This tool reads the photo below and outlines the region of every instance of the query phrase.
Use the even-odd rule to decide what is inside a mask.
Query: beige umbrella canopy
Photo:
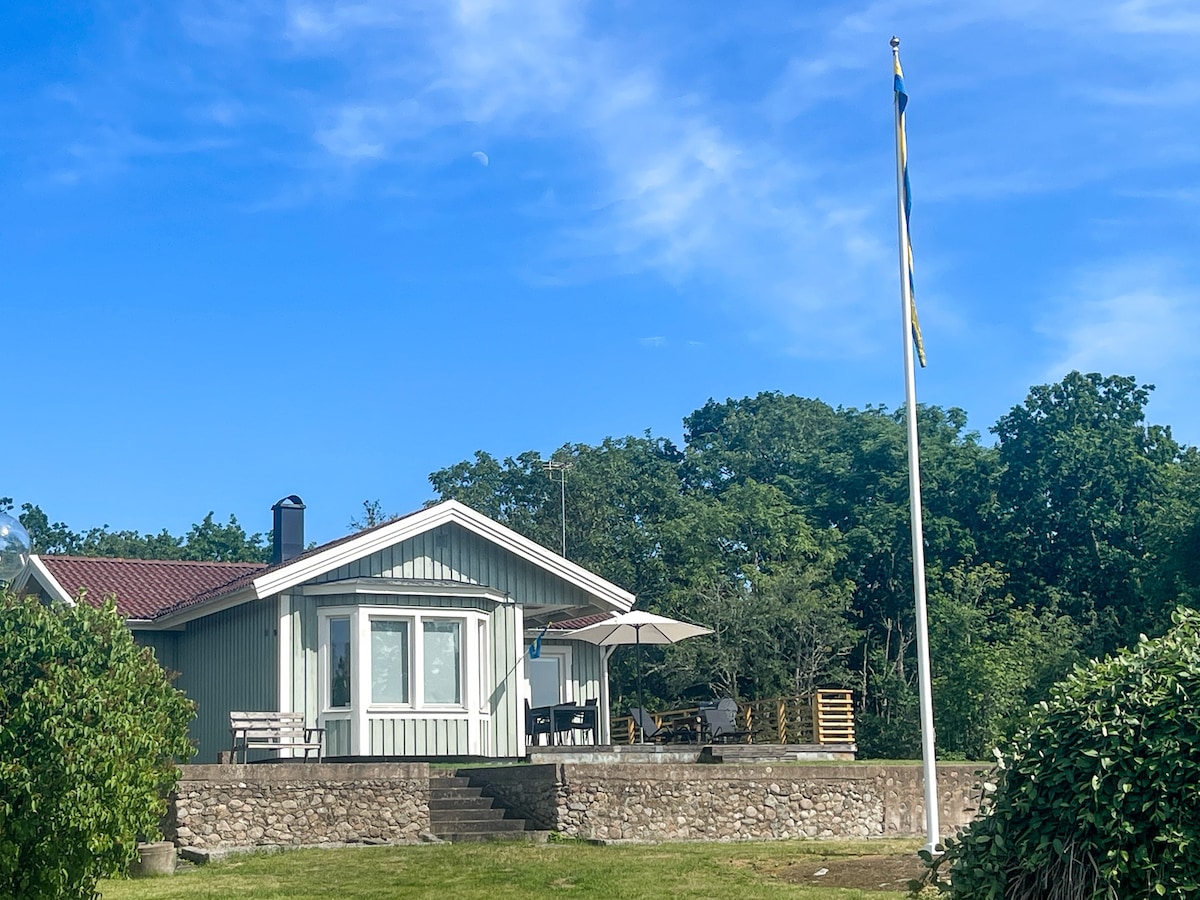
[[[569,632],[566,636],[572,639],[584,641],[602,646],[635,645],[637,649],[636,668],[638,705],[642,707],[641,644],[673,644],[689,638],[714,633],[710,628],[642,611],[630,611],[615,615],[603,621]]]

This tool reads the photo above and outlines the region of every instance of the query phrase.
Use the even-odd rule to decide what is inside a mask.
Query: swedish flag
[[[922,368],[927,365],[915,302],[915,294],[913,278],[913,257],[910,232],[911,192],[907,161],[907,149],[905,131],[905,112],[908,101],[898,51],[893,54],[894,64],[894,86],[897,115],[897,148],[903,173],[903,202],[905,222],[905,251],[907,255],[908,265],[910,311],[913,339],[919,361]]]

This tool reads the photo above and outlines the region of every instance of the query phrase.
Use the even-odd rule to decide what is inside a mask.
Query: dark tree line
[[[105,525],[78,532],[62,522],[52,522],[39,506],[27,502],[22,504],[18,518],[27,530],[35,553],[97,557],[234,562],[265,562],[269,560],[271,549],[270,532],[248,534],[232,514],[226,524],[217,523],[211,511],[183,535],[172,535],[165,529],[155,534],[124,530],[112,531]],[[13,509],[13,498],[1,497],[0,510],[10,513]]]
[[[684,419],[684,445],[647,434],[560,447],[552,459],[568,464],[566,504],[567,556],[637,594],[640,607],[709,625],[716,634],[648,654],[646,693],[662,706],[718,695],[758,698],[844,685],[857,692],[859,744],[866,756],[907,757],[920,755],[905,435],[902,415],[879,408],[835,408],[814,399],[764,392],[741,400],[710,401]],[[1145,423],[1150,390],[1132,378],[1072,372],[1057,384],[1037,386],[991,428],[995,443],[984,443],[959,409],[921,408],[919,415],[931,645],[939,749],[944,756],[983,757],[1075,663],[1166,630],[1174,606],[1200,603],[1200,454],[1174,441],[1169,428]],[[483,451],[430,475],[437,497],[458,499],[552,549],[559,550],[562,524],[559,488],[535,450],[500,460]],[[27,503],[19,515],[39,552],[169,559],[266,560],[270,535],[247,534],[234,517],[219,525],[210,514],[183,536],[95,529],[78,534]],[[629,654],[617,654],[612,684],[617,695],[632,690]],[[378,501],[367,501],[351,527],[366,527],[388,519]]]
[[[919,756],[905,437],[902,415],[879,408],[834,408],[817,400],[765,392],[755,397],[708,403],[685,419],[684,446],[650,435],[563,446],[552,457],[569,464],[566,517],[568,556],[638,594],[640,606],[710,625],[717,634],[655,653],[649,685],[662,705],[720,693],[756,699],[827,685],[851,686],[859,699],[859,741],[867,755]],[[992,428],[995,444],[983,443],[960,409],[921,408],[919,419],[932,656],[939,746],[943,754],[981,758],[1074,663],[1163,631],[1176,604],[1200,600],[1200,467],[1196,450],[1176,444],[1168,428],[1145,423],[1150,387],[1129,378],[1072,372],[1057,384],[1037,386]],[[534,451],[501,461],[482,451],[430,476],[439,497],[460,499],[551,548],[559,547],[561,520],[558,490]],[[629,690],[629,672],[617,670],[616,690]]]

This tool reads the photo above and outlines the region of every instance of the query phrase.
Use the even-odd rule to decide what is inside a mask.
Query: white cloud
[[[1047,378],[1057,378],[1069,370],[1133,373],[1140,378],[1155,379],[1178,367],[1191,367],[1200,361],[1200,350],[1193,337],[1200,332],[1200,291],[1168,262],[1140,260],[1091,270],[1081,276],[1038,329],[1061,349],[1046,371]]]

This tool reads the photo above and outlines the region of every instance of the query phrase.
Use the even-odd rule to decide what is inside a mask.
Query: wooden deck
[[[618,763],[707,764],[760,764],[790,762],[839,760],[850,761],[855,760],[857,748],[854,744],[760,744],[621,744],[598,746],[579,745],[530,747],[527,759],[533,764],[576,763],[613,764]]]

